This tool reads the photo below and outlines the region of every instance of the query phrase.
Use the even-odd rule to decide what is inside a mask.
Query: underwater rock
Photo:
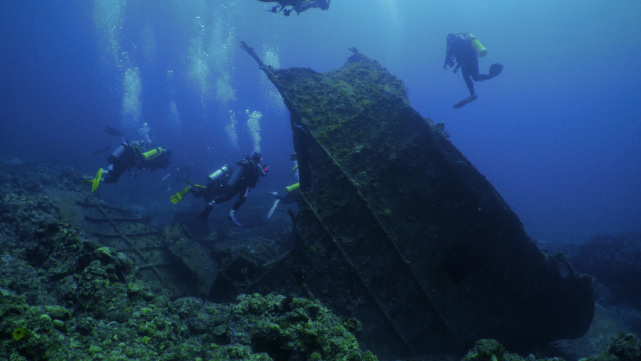
[[[612,342],[607,350],[600,354],[592,356],[586,359],[581,359],[581,361],[636,361],[641,360],[641,341],[634,334],[622,334],[613,342]]]
[[[298,243],[296,249],[270,270],[253,291],[274,290],[280,293],[312,294],[343,316],[353,316],[362,322],[361,343],[382,357],[393,358],[422,355],[437,352],[467,350],[477,339],[492,338],[510,347],[520,348],[543,344],[557,339],[581,337],[587,330],[593,317],[594,307],[590,276],[578,274],[563,255],[548,255],[540,251],[524,230],[520,221],[490,183],[448,140],[443,128],[424,118],[410,106],[405,85],[379,64],[360,53],[353,54],[342,68],[325,73],[300,68],[276,69],[263,63],[253,50],[243,43],[243,47],[256,61],[281,94],[289,111],[300,172],[299,211],[293,218]]]
[[[641,233],[628,233],[614,236],[601,236],[595,237],[584,243],[563,247],[564,252],[568,255],[576,269],[594,276],[597,282],[606,287],[598,293],[600,304],[631,305],[641,309],[641,288],[637,286],[641,283]]]
[[[208,295],[212,285],[218,274],[218,270],[215,264],[208,255],[208,252],[201,247],[199,243],[190,238],[183,237],[172,240],[168,248],[173,254],[181,259],[187,268],[189,268],[196,276],[198,280],[197,295],[205,298]],[[178,224],[173,227],[179,227]]]
[[[61,360],[78,361],[94,359],[117,360],[273,360],[282,361],[311,359],[320,360],[377,360],[374,355],[361,349],[348,328],[354,326],[354,321],[346,323],[317,301],[276,295],[242,295],[228,304],[217,304],[190,297],[171,300],[164,296],[171,293],[141,279],[138,264],[112,248],[86,238],[80,230],[61,220],[55,207],[37,207],[48,202],[43,193],[30,195],[12,185],[0,184],[0,188],[6,196],[0,207],[0,303],[0,360]]]

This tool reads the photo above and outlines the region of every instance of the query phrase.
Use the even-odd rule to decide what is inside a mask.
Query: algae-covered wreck
[[[299,160],[301,190],[299,200],[300,211],[293,217],[298,246],[263,278],[255,289],[312,295],[330,306],[337,313],[358,318],[363,324],[362,343],[382,357],[400,357],[467,348],[480,338],[493,338],[516,347],[528,347],[561,338],[576,338],[587,332],[594,310],[590,276],[578,274],[562,255],[549,255],[540,251],[526,233],[520,221],[489,182],[448,140],[442,127],[423,117],[410,106],[404,84],[379,64],[356,51],[342,68],[325,73],[300,68],[277,69],[264,64],[251,48],[243,42],[243,47],[256,61],[281,94],[290,113],[294,144]]]

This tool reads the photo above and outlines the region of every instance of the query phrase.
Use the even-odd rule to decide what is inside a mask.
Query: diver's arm
[[[446,70],[448,65],[451,67],[454,66],[454,62],[452,58],[453,58],[452,52],[450,47],[447,48],[447,50],[443,69]]]
[[[269,166],[262,166],[264,165],[260,164],[261,163],[257,164],[257,169],[259,170],[259,174],[263,177],[265,177],[267,174],[268,169],[269,171]]]

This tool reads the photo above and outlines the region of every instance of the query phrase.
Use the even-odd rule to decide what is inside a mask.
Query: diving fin
[[[107,133],[111,135],[123,137],[123,134],[117,130],[109,126],[106,126],[104,130]]]
[[[503,69],[503,65],[498,63],[497,63],[490,65],[489,74],[490,76],[495,77],[499,75],[502,71]]]
[[[171,196],[171,202],[174,204],[176,204],[182,200],[186,194],[190,191],[192,187],[191,186],[187,186],[187,187]]]
[[[97,189],[100,183],[102,176],[103,170],[104,169],[100,168],[97,173],[96,177],[92,179],[89,181],[92,186],[92,193]]]
[[[236,226],[241,227],[246,227],[238,221],[233,213],[229,213],[228,216],[228,217]]]
[[[268,214],[268,220],[272,216],[276,208],[280,201],[280,199],[276,199],[273,204]]]
[[[462,107],[467,104],[477,99],[477,95],[473,95],[455,104],[453,107],[457,109]]]

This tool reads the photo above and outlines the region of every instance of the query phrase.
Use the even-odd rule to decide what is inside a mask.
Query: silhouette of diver
[[[263,2],[278,2],[278,5],[273,6],[270,10],[265,10],[273,13],[277,13],[282,11],[285,16],[289,16],[292,11],[296,11],[297,15],[311,8],[319,8],[322,10],[328,10],[330,5],[330,0],[280,0],[276,1],[272,0],[257,0]],[[286,8],[290,6],[292,8]]]
[[[478,59],[478,50],[486,51],[473,35],[468,33],[462,34],[449,33],[446,39],[447,45],[446,56],[444,66],[444,70],[448,67],[455,67],[453,71],[455,74],[460,67],[462,71],[463,77],[471,96],[454,105],[454,108],[459,108],[477,99],[472,80],[479,81],[490,79],[500,74],[504,66],[496,62],[490,66],[489,74],[479,74]],[[476,41],[476,45],[472,43]]]

